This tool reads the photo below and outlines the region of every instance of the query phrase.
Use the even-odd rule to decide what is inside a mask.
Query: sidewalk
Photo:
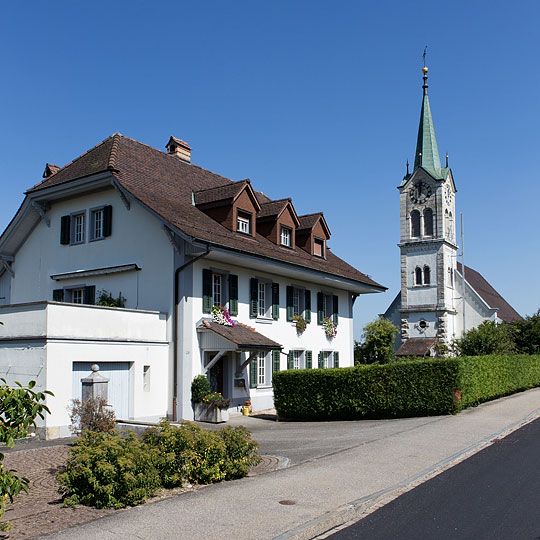
[[[270,447],[276,450],[275,455],[290,458],[290,467],[262,475],[210,486],[153,503],[133,508],[48,536],[56,540],[117,539],[145,538],[160,539],[187,538],[207,539],[230,538],[237,540],[302,538],[313,538],[336,526],[357,518],[454,463],[477,451],[493,440],[540,415],[540,388],[488,403],[453,416],[364,422],[310,423],[279,423],[251,418],[234,418],[234,423],[245,423],[261,443],[261,452],[265,454]]]

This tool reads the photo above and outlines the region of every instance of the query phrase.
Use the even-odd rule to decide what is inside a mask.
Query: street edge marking
[[[359,521],[363,518],[405,493],[469,457],[514,431],[540,417],[540,407],[531,412],[524,418],[513,423],[470,446],[440,461],[434,465],[414,475],[395,485],[354,500],[347,503],[335,510],[326,513],[280,535],[271,540],[321,540],[342,529]]]

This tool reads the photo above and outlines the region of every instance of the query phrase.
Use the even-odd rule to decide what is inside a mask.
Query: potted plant
[[[306,327],[306,321],[303,316],[299,315],[294,315],[293,319],[296,325],[296,329],[298,334],[302,334],[305,331]]]
[[[221,325],[233,327],[235,324],[230,315],[229,311],[225,307],[218,305],[214,305],[211,311],[212,317],[215,322]]]
[[[323,326],[325,333],[326,337],[329,339],[333,339],[337,334],[337,327],[333,321],[330,318],[326,317],[323,320]]]
[[[196,421],[215,423],[219,423],[228,421],[229,417],[228,409],[230,405],[230,400],[223,397],[221,393],[217,392],[212,393],[208,379],[204,375],[199,375],[194,380],[191,387],[192,393],[192,399],[194,410],[194,417]]]

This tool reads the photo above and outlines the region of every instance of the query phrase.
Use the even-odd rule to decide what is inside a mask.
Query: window
[[[422,269],[419,267],[418,266],[415,270],[415,284],[418,285],[422,285]]]
[[[293,322],[295,315],[303,317],[307,323],[311,323],[311,291],[299,287],[287,286],[287,320]]]
[[[324,369],[333,367],[332,363],[331,362],[331,358],[332,352],[330,351],[321,351],[319,354],[319,366],[318,366],[320,369]]]
[[[317,317],[319,325],[322,325],[325,318],[329,318],[337,325],[339,321],[339,300],[337,295],[333,295],[325,292],[319,292],[317,295],[317,309],[318,315]]]
[[[429,266],[425,266],[424,269],[424,285],[429,285],[430,283],[430,270]]]
[[[237,218],[237,231],[246,234],[251,234],[251,218],[250,214],[244,212],[238,211]]]
[[[287,227],[281,226],[280,237],[280,241],[281,245],[289,247],[292,247],[292,231],[291,229]]]
[[[281,352],[278,350],[274,350],[270,352],[260,352],[250,363],[250,373],[249,375],[251,388],[264,387],[269,387],[272,383],[272,374],[275,372],[280,370],[280,356]]]
[[[325,258],[324,248],[325,246],[323,239],[315,238],[314,241],[314,255],[317,256]]]
[[[91,240],[103,239],[103,230],[104,212],[102,208],[98,210],[92,211],[91,216]]]
[[[76,289],[71,289],[71,302],[74,303],[79,304],[83,304],[84,289],[83,288],[80,288]]]
[[[433,236],[433,213],[432,209],[429,208],[424,211],[424,235],[427,236]]]
[[[238,315],[238,276],[208,269],[203,269],[202,273],[203,289],[202,293],[203,313],[211,313],[213,306],[220,305],[224,307],[228,307],[230,314],[234,316]]]
[[[95,304],[95,286],[89,286],[77,285],[79,286],[62,289],[53,290],[53,301],[60,302],[66,302],[80,304],[86,304],[91,305]]]
[[[148,365],[144,365],[143,368],[143,391],[145,392],[149,392],[150,390],[150,366]]]
[[[277,320],[279,317],[279,284],[264,280],[260,280],[257,278],[251,278],[250,283],[250,318],[271,319]]]
[[[212,274],[212,297],[214,306],[218,306],[222,305],[222,280],[223,276],[220,274]]]
[[[420,213],[418,210],[414,210],[411,214],[411,236],[414,237],[420,237]]]
[[[266,375],[265,377],[266,369],[266,354],[262,352],[260,352],[258,358],[258,385],[264,385],[266,381]]]
[[[71,244],[77,244],[84,243],[85,239],[85,213],[80,213],[72,215],[71,220],[72,228]]]

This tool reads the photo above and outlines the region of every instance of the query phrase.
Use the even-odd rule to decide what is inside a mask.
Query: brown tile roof
[[[259,333],[253,328],[241,323],[236,323],[233,327],[222,325],[212,321],[203,320],[198,329],[207,329],[212,331],[238,346],[238,348],[247,350],[254,349],[272,350],[279,349],[283,349],[281,345]]]
[[[109,171],[116,179],[121,187],[142,203],[189,236],[202,241],[239,250],[247,253],[279,260],[346,278],[382,289],[385,288],[328,251],[326,260],[309,254],[299,247],[277,250],[275,244],[257,232],[253,238],[247,238],[226,228],[206,215],[203,211],[192,204],[192,193],[223,187],[234,191],[240,182],[235,182],[193,164],[187,163],[171,155],[116,133],[70,163],[56,173],[30,189],[28,194],[100,172]],[[271,201],[262,192],[255,192],[257,200],[263,203]]]
[[[429,353],[431,348],[438,342],[438,338],[411,338],[401,345],[399,349],[395,352],[396,356],[427,356]]]
[[[262,219],[264,218],[278,216],[291,201],[290,197],[285,199],[275,200],[261,204],[261,211],[257,215],[257,219]]]
[[[326,231],[329,238],[331,234],[323,214],[322,212],[316,212],[318,213],[307,214],[299,217],[300,225],[298,231],[310,231],[315,225],[319,220],[322,220],[322,226]]]
[[[184,141],[173,136],[171,136],[166,146],[167,147],[169,146],[171,142],[173,142],[190,150],[191,150],[191,148],[188,143]]]
[[[195,204],[200,205],[221,201],[224,201],[236,198],[244,188],[250,181],[247,179],[228,184],[197,191],[194,192]]]
[[[46,166],[42,176],[43,178],[47,178],[51,176],[57,172],[62,168],[54,164],[46,163]]]
[[[523,319],[506,300],[494,289],[480,273],[465,265],[465,279],[471,286],[491,308],[498,308],[497,314],[500,319],[506,322],[510,322]],[[457,266],[457,271],[461,274],[462,265],[458,261]]]

